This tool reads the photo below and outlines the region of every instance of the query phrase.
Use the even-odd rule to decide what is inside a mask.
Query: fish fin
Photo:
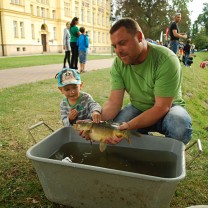
[[[91,132],[91,130],[85,130],[84,132],[84,136],[89,136],[89,135]]]
[[[104,152],[107,146],[107,144],[103,142],[100,142],[99,148],[101,152]]]
[[[129,134],[127,138],[128,143],[131,144],[131,138],[130,140],[131,135]]]

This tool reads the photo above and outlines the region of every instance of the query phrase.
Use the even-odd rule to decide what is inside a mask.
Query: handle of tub
[[[43,121],[41,121],[37,123],[28,128],[28,131],[32,138],[34,142],[34,143],[38,143],[37,142],[34,137],[31,131],[35,128],[36,128],[42,125],[46,126],[50,131],[54,132],[54,130],[48,125]]]
[[[198,139],[197,140],[192,143],[192,144],[187,147],[186,147],[185,151],[189,150],[189,149],[195,145],[197,145],[198,149],[198,152],[197,153],[193,158],[187,165],[187,167],[191,167],[190,166],[196,158],[200,156],[201,155],[203,151],[201,141],[202,140]]]

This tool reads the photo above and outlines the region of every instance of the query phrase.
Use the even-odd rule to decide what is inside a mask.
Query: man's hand
[[[117,144],[122,141],[123,138],[114,137],[112,138],[106,138],[105,143],[108,144],[115,144],[113,145]]]
[[[125,130],[130,129],[130,127],[128,122],[122,122],[122,124],[118,126],[118,129],[121,130]]]
[[[187,38],[187,34],[185,33],[181,33],[179,34],[183,37],[182,38],[186,39]]]
[[[105,143],[110,144],[117,144],[122,141],[123,138],[113,137],[115,138],[107,138],[105,141]],[[121,130],[126,130],[130,128],[130,127],[128,122],[122,122],[122,124],[118,126],[118,129]]]

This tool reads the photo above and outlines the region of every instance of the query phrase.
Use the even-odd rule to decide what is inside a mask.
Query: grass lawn
[[[34,144],[28,132],[28,128],[40,121],[43,120],[54,129],[62,127],[59,111],[59,106],[62,96],[57,88],[57,84],[55,78],[50,80],[42,81],[36,83],[21,85],[0,90],[0,165],[0,207],[9,208],[15,208],[42,207],[46,208],[65,207],[52,203],[46,199],[36,173],[30,162],[26,157],[26,151]],[[200,138],[204,151],[200,158],[196,159],[187,171],[187,175],[185,179],[180,182],[171,201],[171,208],[183,208],[193,205],[208,204],[208,140],[208,100],[207,95],[208,73],[208,69],[200,69],[199,64],[208,57],[208,53],[198,53],[191,68],[187,68],[183,66],[183,92],[184,98],[187,104],[187,108],[190,113],[193,120],[193,124],[194,132],[192,142]],[[84,83],[83,87],[83,91],[89,92],[94,98],[97,101],[102,105],[108,97],[110,89],[109,73],[111,69],[102,69],[97,71],[93,71],[81,75]],[[43,127],[39,127],[32,132],[38,141],[52,133]],[[197,152],[196,147],[190,149],[186,154],[186,158],[188,162]],[[125,105],[128,101],[127,95],[125,98]]]
[[[60,53],[61,54],[44,55],[28,56],[10,57],[1,57],[0,60],[0,70],[5,69],[12,68],[16,68],[30,66],[46,65],[51,64],[56,64],[63,63],[64,56],[63,52],[62,54]],[[91,54],[87,56],[87,60],[103,59],[113,57],[110,55],[101,55],[103,54],[95,55],[91,55]]]

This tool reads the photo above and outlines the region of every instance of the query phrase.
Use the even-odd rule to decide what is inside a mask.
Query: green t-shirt
[[[79,30],[77,26],[76,25],[74,26],[69,28],[70,35],[71,37],[70,42],[77,42]]]
[[[149,53],[146,59],[143,63],[136,65],[125,65],[117,56],[115,59],[112,67],[111,74],[111,80],[112,90],[125,89],[130,97],[131,104],[136,108],[142,111],[144,111],[150,108],[154,105],[155,101],[155,96],[162,97],[174,97],[173,104],[178,104],[184,106],[185,104],[182,98],[181,88],[181,84],[182,74],[180,63],[176,55],[172,51],[165,47],[152,44],[148,43],[150,47]]]

